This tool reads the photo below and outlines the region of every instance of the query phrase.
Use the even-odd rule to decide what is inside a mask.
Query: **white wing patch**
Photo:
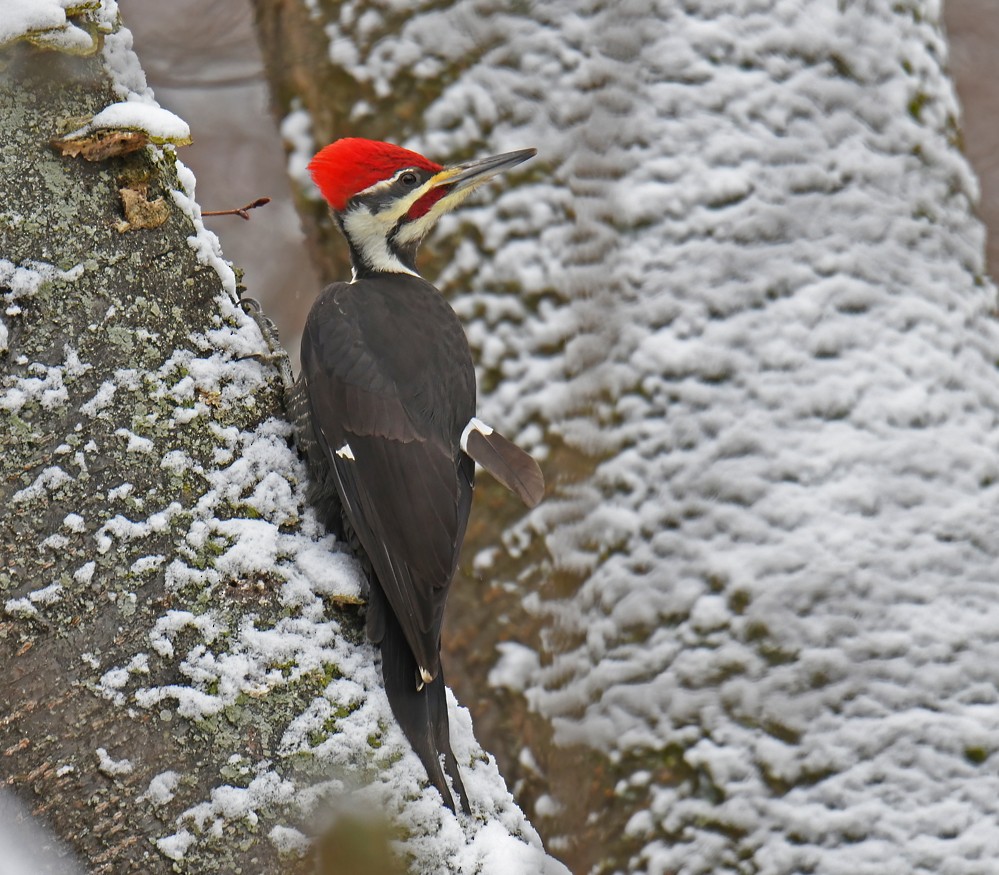
[[[355,457],[349,444],[350,443],[345,443],[344,445],[335,451],[335,453],[338,457],[352,461],[354,461]]]
[[[488,425],[476,417],[472,417],[462,432],[460,439],[460,446],[463,452],[467,452],[467,443],[469,435],[473,431],[477,431],[484,435],[489,435],[493,433],[493,429]]]

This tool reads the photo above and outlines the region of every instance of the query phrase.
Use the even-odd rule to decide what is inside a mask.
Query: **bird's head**
[[[308,165],[312,178],[331,208],[350,246],[355,273],[400,272],[415,274],[415,255],[419,244],[436,221],[445,213],[457,206],[475,188],[496,174],[528,159],[536,153],[536,149],[525,149],[446,168],[415,152],[387,143],[358,138],[343,138],[319,151]]]

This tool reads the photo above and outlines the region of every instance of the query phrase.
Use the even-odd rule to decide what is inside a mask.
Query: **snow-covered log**
[[[480,729],[522,787],[539,827],[576,871],[798,873],[986,871],[999,853],[999,783],[994,766],[999,735],[999,538],[999,385],[994,287],[984,275],[982,229],[972,213],[977,185],[958,148],[957,107],[946,73],[946,48],[935,0],[757,2],[753,0],[504,3],[479,0],[401,4],[388,0],[300,5],[329,61],[310,91],[289,55],[278,54],[271,1],[258,0],[274,77],[284,85],[287,132],[300,135],[310,120],[318,140],[351,134],[392,138],[443,161],[535,145],[540,153],[521,179],[441,223],[441,275],[478,351],[485,417],[542,454],[554,495],[506,531],[506,551],[487,550],[491,532],[468,569],[482,584],[455,587],[453,656],[479,677],[465,686]],[[487,673],[498,689],[483,695]]]
[[[177,159],[174,145],[190,138],[186,123],[156,105],[112,0],[69,5],[58,0],[0,2],[0,265],[0,555],[0,817],[22,818],[9,793],[66,844],[88,872],[314,872],[307,839],[346,813],[356,825],[368,809],[386,826],[351,831],[391,845],[411,870],[429,872],[562,872],[514,803],[493,761],[474,741],[467,711],[455,708],[453,742],[471,798],[474,816],[457,818],[445,810],[390,714],[373,648],[364,643],[359,613],[363,584],[359,568],[322,530],[304,503],[304,470],[291,445],[277,375],[256,325],[236,306],[237,279],[201,220],[193,176]],[[36,833],[7,822],[0,835],[20,835],[25,845],[3,860],[31,859]],[[333,827],[320,844],[321,853],[335,859],[355,837]]]

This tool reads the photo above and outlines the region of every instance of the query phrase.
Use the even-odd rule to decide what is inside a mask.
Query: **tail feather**
[[[445,770],[460,798],[462,810],[467,814],[471,813],[467,797],[450,743],[446,693],[443,674],[440,670],[432,681],[417,690],[418,667],[396,617],[390,608],[382,612],[383,633],[380,641],[384,684],[393,713],[413,749],[425,767],[431,784],[438,789],[447,807],[454,812],[455,807]]]
[[[433,682],[426,687],[432,728],[434,726],[436,750],[443,755],[444,769],[451,778],[453,788],[458,793],[463,812],[471,815],[468,796],[462,781],[456,758],[451,747],[450,740],[445,679],[442,667]]]
[[[542,500],[545,487],[543,475],[536,461],[527,453],[497,432],[484,433],[478,430],[470,430],[465,441],[465,450],[472,459],[514,493],[529,507],[533,508]]]

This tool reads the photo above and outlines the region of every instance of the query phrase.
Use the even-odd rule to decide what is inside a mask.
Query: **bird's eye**
[[[417,176],[414,172],[408,171],[401,176],[401,181],[404,185],[408,186],[412,186],[416,184],[418,180]]]

